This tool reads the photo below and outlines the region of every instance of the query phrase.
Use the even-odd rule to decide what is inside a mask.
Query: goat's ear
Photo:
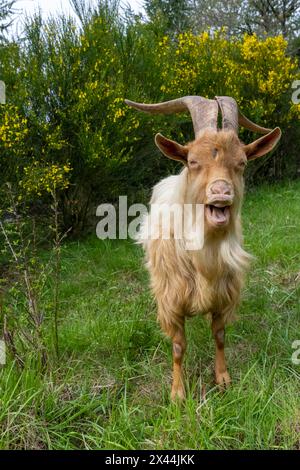
[[[277,127],[267,134],[260,138],[249,144],[244,146],[244,150],[246,154],[248,160],[252,160],[262,156],[271,151],[276,145],[281,137],[281,131],[279,127]]]
[[[171,159],[175,160],[180,161],[185,164],[187,163],[188,149],[186,146],[181,145],[176,142],[166,138],[162,135],[158,133],[155,137],[155,142],[157,146],[164,155]]]

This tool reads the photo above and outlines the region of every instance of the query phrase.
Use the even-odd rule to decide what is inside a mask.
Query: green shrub
[[[293,176],[297,169],[297,158],[300,139],[299,121],[300,113],[299,105],[291,104],[292,82],[300,77],[297,60],[286,55],[287,43],[281,36],[259,39],[254,35],[228,39],[225,31],[195,35],[188,32],[169,37],[157,29],[157,25],[143,22],[135,17],[119,18],[115,5],[103,7],[101,2],[97,7],[86,12],[79,29],[71,19],[63,17],[43,23],[39,15],[27,22],[23,42],[4,45],[0,50],[0,76],[6,83],[8,104],[0,108],[0,183],[14,182],[21,197],[31,204],[40,201],[49,206],[48,192],[58,191],[65,227],[80,230],[86,227],[86,219],[90,208],[104,201],[116,201],[119,194],[128,194],[132,200],[145,196],[145,190],[174,168],[174,164],[159,156],[153,142],[153,136],[158,130],[184,143],[193,137],[190,117],[186,115],[176,116],[152,116],[137,112],[125,106],[124,97],[151,103],[193,93],[211,98],[215,95],[230,95],[236,99],[242,111],[252,120],[268,127],[280,125],[283,131],[282,142],[272,157],[250,165],[248,177],[253,181]],[[247,142],[257,136],[241,129],[241,138]]]

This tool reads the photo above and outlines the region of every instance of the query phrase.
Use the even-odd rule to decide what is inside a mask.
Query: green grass
[[[213,385],[213,369],[214,347],[208,323],[200,316],[187,322],[188,348],[185,361],[188,390],[187,401],[181,405],[169,403],[171,375],[171,350],[169,342],[162,334],[155,318],[155,304],[149,292],[147,274],[143,267],[141,249],[128,241],[100,241],[94,236],[83,242],[65,244],[63,251],[63,280],[61,288],[60,323],[59,337],[61,354],[60,360],[45,377],[37,373],[34,365],[28,363],[21,373],[11,361],[0,371],[0,448],[95,449],[283,449],[300,448],[300,366],[292,363],[292,342],[300,338],[299,296],[300,208],[300,181],[271,187],[261,187],[247,194],[244,206],[245,247],[256,257],[249,275],[237,321],[228,328],[226,349],[229,368],[233,381],[231,388],[222,394]],[[206,386],[206,400],[201,399],[201,389]]]

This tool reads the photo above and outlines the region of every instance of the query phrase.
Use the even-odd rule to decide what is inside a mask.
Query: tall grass
[[[82,242],[66,243],[62,249],[62,284],[60,290],[59,331],[60,361],[52,365],[44,374],[40,374],[35,360],[29,357],[22,372],[10,358],[0,372],[0,449],[142,449],[286,449],[299,448],[300,404],[299,390],[300,366],[292,363],[292,342],[299,337],[299,251],[300,183],[296,182],[272,187],[263,187],[247,194],[244,210],[245,241],[247,249],[256,256],[246,287],[237,322],[228,328],[226,352],[233,381],[231,388],[222,395],[213,384],[213,366],[214,348],[209,327],[200,316],[187,323],[188,349],[186,356],[187,401],[180,406],[169,402],[171,374],[171,348],[156,322],[154,302],[148,288],[148,277],[143,267],[141,249],[129,241],[99,241],[94,235]],[[53,344],[53,329],[49,328],[48,341]],[[49,293],[55,280],[48,278]],[[206,388],[205,400],[201,397],[204,384]]]

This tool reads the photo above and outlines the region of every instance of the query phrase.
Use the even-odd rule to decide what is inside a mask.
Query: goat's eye
[[[212,154],[213,158],[216,158],[218,151],[217,147],[216,149],[215,147],[212,151]]]
[[[244,170],[246,166],[246,162],[244,161],[240,161],[237,166],[238,169],[240,170]]]
[[[196,160],[191,160],[188,162],[190,167],[193,168],[200,168],[199,162]]]

